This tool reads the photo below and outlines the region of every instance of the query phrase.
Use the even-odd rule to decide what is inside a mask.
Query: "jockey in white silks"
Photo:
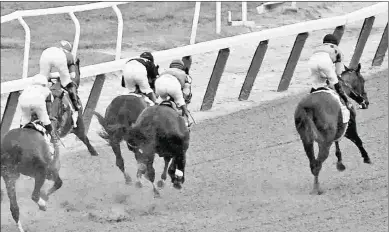
[[[60,80],[61,86],[67,90],[74,109],[75,110],[72,114],[73,122],[73,126],[76,127],[77,126],[78,112],[81,107],[77,97],[77,87],[71,78],[75,78],[76,74],[75,71],[75,59],[71,52],[73,46],[67,41],[62,40],[59,47],[51,47],[44,50],[41,55],[40,60],[40,74],[49,77],[52,69],[54,67],[58,69],[60,76]]]
[[[50,141],[51,137],[51,134],[53,130],[49,116],[50,111],[53,98],[52,99],[52,94],[48,86],[48,82],[47,77],[40,74],[38,74],[33,77],[33,81],[31,85],[24,89],[19,98],[19,106],[21,110],[21,114],[20,127],[24,127],[27,123],[31,122],[32,113],[35,113],[37,115],[38,119],[44,126],[46,130],[46,134],[45,138],[48,143],[50,148],[52,148]]]
[[[339,82],[338,78],[341,74],[343,70],[343,61],[344,57],[341,51],[338,46],[339,42],[333,34],[327,34],[323,39],[323,43],[320,47],[315,50],[314,54],[310,57],[308,65],[313,79],[313,89],[323,85],[328,79],[329,87],[336,90],[339,95],[344,101],[348,109],[351,109],[352,106],[342,88]]]
[[[190,102],[192,96],[191,89],[192,78],[185,72],[183,61],[177,59],[172,61],[168,69],[161,73],[155,82],[156,94],[160,96],[163,100],[167,100],[169,96],[173,99],[179,109],[180,108],[182,111],[182,115],[186,120],[186,125],[189,126],[189,112],[187,108],[186,102]]]
[[[123,70],[122,83],[122,87],[126,88],[131,92],[136,92],[138,87],[140,91],[144,94],[155,104],[157,100],[156,96],[150,85],[157,78],[158,72],[158,66],[155,66],[154,62],[154,58],[150,52],[143,52],[139,58],[135,58],[128,61],[125,65]]]

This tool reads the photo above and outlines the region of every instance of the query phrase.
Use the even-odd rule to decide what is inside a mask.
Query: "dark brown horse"
[[[172,103],[164,102],[159,105],[148,107],[143,111],[135,123],[126,133],[126,139],[131,146],[137,148],[135,155],[138,164],[137,179],[137,186],[141,188],[141,176],[145,173],[148,179],[153,185],[154,196],[159,198],[160,194],[154,184],[155,176],[155,170],[153,166],[154,159],[156,154],[165,159],[165,166],[158,185],[159,187],[163,187],[165,181],[168,173],[175,188],[180,189],[185,180],[186,153],[189,147],[190,132],[185,123],[184,119],[180,116],[178,112],[171,107]],[[168,165],[171,160],[171,163],[168,170]]]
[[[58,122],[58,129],[56,132],[61,139],[66,136],[70,133],[74,133],[87,147],[89,151],[92,156],[98,156],[98,154],[94,147],[91,145],[88,136],[86,135],[84,122],[83,119],[83,108],[82,103],[78,115],[77,126],[75,129],[73,126],[73,120],[71,116],[71,110],[72,104],[69,97],[67,92],[61,87],[59,81],[58,81],[52,85],[51,88],[54,98],[51,111],[52,115]],[[76,64],[76,77],[72,80],[76,84],[78,89],[80,82],[80,61],[77,57]],[[53,78],[54,79],[58,80],[58,78]],[[81,103],[80,98],[79,101]]]
[[[123,95],[114,98],[107,108],[105,113],[105,117],[95,111],[94,113],[103,129],[99,134],[100,136],[108,142],[112,149],[116,157],[116,165],[122,172],[124,176],[126,184],[130,184],[132,181],[130,175],[125,171],[124,162],[121,152],[120,144],[125,137],[126,129],[130,128],[131,126],[136,120],[142,111],[150,104],[146,102],[144,97],[139,95],[133,94]],[[131,147],[127,142],[128,149],[133,152],[135,152],[135,148]]]
[[[22,224],[19,217],[19,208],[17,202],[15,186],[17,180],[21,174],[35,178],[35,186],[31,197],[34,202],[36,202],[40,210],[46,211],[46,201],[48,200],[48,196],[52,194],[62,186],[62,181],[59,175],[60,165],[58,143],[53,140],[55,151],[53,156],[50,152],[48,145],[42,133],[32,128],[17,128],[9,131],[4,137],[1,144],[1,175],[4,180],[10,202],[10,210],[13,218],[17,224],[20,232],[23,232]],[[45,193],[41,192],[41,189],[46,179],[54,181],[54,185]],[[55,129],[57,123],[53,122],[53,128]]]
[[[319,90],[308,95],[299,102],[294,115],[295,125],[303,144],[305,152],[308,157],[311,171],[314,176],[314,185],[311,194],[322,194],[323,192],[320,188],[318,178],[323,162],[327,159],[331,145],[335,142],[336,148],[336,155],[338,159],[337,168],[340,171],[344,171],[345,167],[342,162],[342,155],[339,146],[340,139],[344,136],[354,143],[359,149],[365,163],[371,163],[370,159],[357,132],[356,121],[356,113],[354,109],[350,111],[350,115],[348,123],[343,121],[343,115],[341,107],[339,103],[338,96],[334,96],[330,91],[324,89],[324,91]],[[346,67],[339,80],[347,95],[357,102],[363,109],[367,109],[369,104],[366,92],[364,87],[365,81],[360,72],[361,67],[360,63],[355,71]],[[317,158],[315,158],[314,147],[314,142],[318,142],[319,150]]]

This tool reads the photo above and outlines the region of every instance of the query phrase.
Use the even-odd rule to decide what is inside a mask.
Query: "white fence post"
[[[27,78],[28,74],[29,53],[31,38],[30,29],[22,17],[18,17],[18,20],[19,22],[23,27],[25,31],[25,45],[24,52],[23,69],[22,78]]]
[[[201,2],[196,2],[195,6],[195,10],[192,25],[192,29],[191,33],[190,44],[194,44],[197,32],[198,23],[200,11]]]
[[[247,21],[247,2],[242,2],[242,21],[245,22]]]
[[[117,5],[112,6],[113,9],[116,14],[118,21],[118,27],[117,42],[116,47],[115,60],[119,60],[121,56],[121,54],[122,48],[121,50],[122,45],[123,27],[123,21],[122,14],[120,10]]]
[[[216,33],[219,34],[220,34],[221,30],[221,2],[216,2]]]
[[[74,13],[75,12],[69,12],[69,14],[73,21],[75,25],[75,29],[76,29],[73,45],[72,53],[75,58],[76,58],[76,56],[79,44],[80,34],[80,24],[77,18]]]

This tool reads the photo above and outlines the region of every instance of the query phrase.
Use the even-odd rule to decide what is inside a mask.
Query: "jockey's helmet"
[[[40,85],[46,87],[48,86],[48,81],[47,77],[41,74],[38,74],[34,76],[33,79],[32,85]]]
[[[323,43],[330,43],[338,46],[339,43],[337,38],[332,34],[327,34],[323,39]]]
[[[184,71],[184,64],[182,60],[176,59],[172,61],[169,67],[170,68],[176,68]]]
[[[61,40],[60,43],[60,47],[65,50],[69,52],[70,52],[72,51],[72,47],[71,43],[65,40]]]
[[[144,52],[139,56],[142,58],[148,59],[150,61],[154,63],[154,59],[153,55],[149,52]]]

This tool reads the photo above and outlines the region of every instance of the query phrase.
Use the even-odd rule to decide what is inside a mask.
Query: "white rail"
[[[194,44],[153,53],[153,54],[157,63],[158,62],[169,60],[175,57],[180,57],[205,53],[219,50],[241,44],[245,41],[250,40],[254,38],[258,41],[268,40],[274,38],[284,37],[301,33],[325,29],[334,28],[340,25],[345,25],[349,23],[367,18],[388,11],[388,2],[382,2],[342,16],[328,18],[293,24],[267,30],[220,39]],[[81,78],[89,77],[112,72],[121,71],[124,64],[129,58],[83,67],[81,69]],[[30,84],[31,78],[10,81],[1,83],[1,90],[2,94],[21,90]],[[52,76],[58,76],[58,73],[53,73]]]
[[[29,55],[31,40],[30,29],[26,22],[23,19],[23,17],[39,16],[43,15],[60,14],[65,13],[69,14],[75,25],[75,37],[74,37],[72,54],[76,57],[77,52],[78,48],[81,30],[79,21],[73,12],[79,12],[99,9],[103,8],[112,7],[118,19],[118,32],[116,50],[116,54],[115,58],[116,60],[120,59],[121,53],[121,49],[123,30],[123,20],[121,12],[117,5],[129,3],[130,2],[102,2],[96,3],[82,5],[68,6],[53,8],[30,10],[16,11],[10,14],[1,17],[1,23],[9,22],[17,18],[19,22],[23,27],[25,31],[25,45],[24,52],[23,69],[22,78],[27,78],[28,72],[28,67]]]

